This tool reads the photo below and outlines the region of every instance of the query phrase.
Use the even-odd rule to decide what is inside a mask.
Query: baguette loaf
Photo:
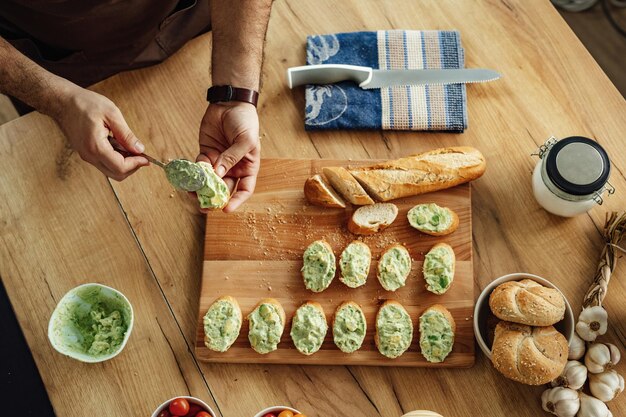
[[[361,205],[374,204],[374,202],[355,178],[344,167],[323,167],[323,172],[335,190],[341,194],[346,200],[355,205]]]
[[[507,378],[529,385],[541,385],[549,382],[560,375],[566,365],[568,354],[568,344],[566,338],[552,326],[542,327],[535,327],[502,321],[496,326],[492,354],[492,361],[495,368]]]
[[[416,155],[369,166],[356,168],[349,171],[369,194],[379,201],[388,201],[393,199],[445,189],[476,179],[484,173],[486,166],[485,158],[477,149],[469,147],[452,147],[438,149]]]
[[[388,227],[396,218],[398,213],[398,209],[396,205],[391,203],[378,203],[376,204],[363,206],[355,210],[348,223],[348,228],[351,233],[362,235],[367,235],[374,234]]]
[[[342,208],[346,207],[345,201],[343,199],[326,181],[321,175],[317,174],[306,180],[304,187],[304,193],[306,198],[311,204],[325,207]]]
[[[552,325],[563,319],[565,311],[565,300],[559,291],[553,288],[548,288],[530,279],[524,279],[520,281],[511,281],[501,284],[494,289],[489,298],[489,304],[493,314],[502,320],[534,326],[547,326]]]

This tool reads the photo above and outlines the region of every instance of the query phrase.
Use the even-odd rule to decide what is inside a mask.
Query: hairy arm
[[[218,175],[222,177],[234,192],[230,201],[224,210],[229,212],[234,210],[250,197],[254,190],[260,163],[259,122],[256,109],[251,103],[233,102],[210,104],[200,126],[200,154],[197,159],[212,163]],[[212,57],[212,85],[229,85],[258,91],[259,87],[265,37],[272,4],[272,0],[211,0],[211,13],[213,44]]]
[[[137,153],[143,152],[143,146],[131,131],[118,108],[106,97],[78,86],[69,81],[49,72],[22,54],[0,36],[0,91],[18,99],[55,120],[72,146],[84,160],[92,164],[107,176],[117,180],[122,180],[149,162],[144,158],[139,156],[124,157],[113,149],[107,138],[110,132],[126,150]]]

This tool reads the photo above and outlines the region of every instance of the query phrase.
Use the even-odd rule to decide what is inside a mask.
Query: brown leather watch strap
[[[234,101],[237,101],[249,103],[256,107],[257,105],[259,95],[257,91],[249,89],[234,87],[230,85],[222,85],[218,86],[213,86],[208,89],[207,94],[207,99],[210,103]]]

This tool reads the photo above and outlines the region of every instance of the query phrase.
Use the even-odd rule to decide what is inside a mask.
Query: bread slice
[[[324,207],[341,208],[347,207],[343,199],[319,173],[306,180],[304,187],[304,193],[307,200],[311,204]]]
[[[443,305],[437,304],[425,310],[420,317],[419,323],[420,335],[420,343],[421,353],[427,361],[435,363],[443,362],[452,350],[454,343],[456,328],[456,324],[450,312]],[[442,327],[445,332],[439,332]]]
[[[426,283],[426,289],[432,293],[440,295],[445,293],[450,287],[454,279],[455,267],[455,254],[453,248],[449,245],[445,243],[438,243],[431,248],[425,256],[423,267],[423,276]]]
[[[564,297],[559,290],[546,287],[531,279],[523,279],[519,281],[508,281],[497,286],[490,295],[489,302],[491,310],[495,316],[502,320],[534,326],[547,326],[555,324],[563,319],[566,308]]]
[[[286,319],[286,314],[280,302],[273,298],[266,298],[261,300],[249,314],[248,313],[247,319],[249,322],[249,333],[248,335],[251,346],[255,351],[261,354],[265,354],[277,349],[277,347],[285,327]],[[268,328],[275,330],[278,336],[278,340],[257,339],[253,334],[257,311],[261,317],[262,315],[261,308],[264,304],[268,304],[274,307],[279,317],[280,321],[279,323],[274,321],[264,321]],[[264,331],[261,333],[267,337],[268,332]]]
[[[292,318],[291,337],[295,347],[301,353],[305,355],[311,355],[319,350],[323,342],[328,329],[328,325],[324,311],[322,307],[319,303],[311,301],[307,301],[296,310]]]
[[[346,200],[355,205],[361,205],[374,204],[374,202],[355,178],[344,167],[327,167],[323,168],[323,174],[327,177],[333,188],[343,196]]]
[[[386,249],[381,255],[378,264],[378,272],[377,276],[379,281],[385,290],[390,291],[395,291],[406,284],[406,280],[411,271],[412,260],[408,251],[405,247],[399,244],[394,244]]]
[[[407,218],[411,226],[423,233],[434,236],[444,236],[453,233],[459,227],[459,219],[457,213],[446,207],[441,207],[434,203],[427,204],[418,204],[408,211]],[[447,221],[441,220],[446,218]]]
[[[367,331],[367,323],[366,318],[360,306],[356,303],[352,301],[346,301],[337,307],[334,315],[332,324],[333,332],[333,339],[336,346],[344,353],[352,353],[361,347]],[[354,312],[355,317],[343,317],[350,312]],[[356,320],[348,320],[353,318]]]
[[[492,354],[492,362],[495,368],[506,377],[515,381],[530,385],[541,385],[550,382],[561,374],[567,362],[568,352],[568,340],[552,326],[536,327],[503,321],[496,326]]]
[[[382,355],[392,359],[401,356],[409,347],[412,341],[413,335],[413,324],[409,314],[401,304],[394,300],[387,300],[379,309],[376,318],[376,331],[374,340],[379,351]],[[398,310],[398,316],[392,314],[392,309]]]
[[[303,257],[303,264],[301,271],[304,282],[306,288],[314,292],[322,292],[329,286],[334,278],[336,270],[336,260],[332,248],[328,242],[322,239],[311,243],[304,252]]]
[[[469,147],[451,147],[438,149],[404,158],[393,160],[370,166],[356,168],[349,171],[358,181],[369,194],[379,201],[387,201],[403,197],[421,194],[452,187],[473,180],[482,176],[486,168],[485,158],[477,149]]]
[[[360,241],[355,240],[348,245],[342,252],[339,263],[341,272],[340,281],[350,288],[356,288],[365,284],[370,271],[371,259],[371,252],[367,244]]]
[[[372,205],[362,206],[355,210],[348,223],[348,228],[351,233],[362,235],[367,235],[374,234],[384,229],[393,223],[398,214],[398,209],[396,205],[391,203],[377,203]]]
[[[232,296],[222,296],[213,302],[203,317],[204,336],[204,342],[206,347],[214,351],[221,352],[227,351],[232,345],[238,337],[242,323],[242,313],[238,302]],[[210,314],[213,309],[221,307],[220,304],[230,308],[231,312],[231,316],[223,320],[219,320]]]

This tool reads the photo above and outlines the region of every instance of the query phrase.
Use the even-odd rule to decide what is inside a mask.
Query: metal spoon
[[[164,169],[168,181],[174,186],[188,192],[194,192],[204,187],[206,180],[206,174],[202,168],[197,164],[191,161],[184,159],[174,159],[166,164],[159,160],[144,153],[137,154],[133,154],[127,151],[114,137],[109,135],[108,139],[114,149],[118,152],[125,156],[143,156],[151,163]]]

